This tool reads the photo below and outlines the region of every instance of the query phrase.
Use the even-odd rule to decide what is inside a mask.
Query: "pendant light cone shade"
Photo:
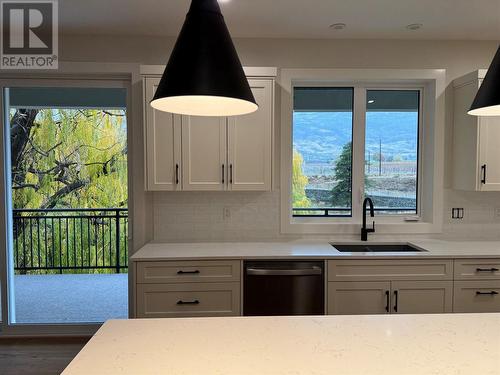
[[[153,99],[150,104],[155,109],[168,112],[188,115],[209,116],[229,116],[245,114],[255,112],[258,108],[225,23],[217,0],[192,0],[191,6]]]
[[[468,114],[478,116],[500,116],[500,47],[499,47],[474,100]]]

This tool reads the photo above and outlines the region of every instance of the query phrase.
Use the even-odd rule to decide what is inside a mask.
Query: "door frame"
[[[8,130],[4,122],[4,88],[9,87],[43,86],[58,87],[118,87],[127,89],[127,144],[128,154],[127,163],[128,173],[129,229],[129,259],[138,246],[133,242],[134,202],[134,181],[132,171],[134,162],[135,148],[139,148],[134,141],[134,123],[140,123],[142,114],[137,104],[141,97],[141,79],[139,75],[139,66],[134,64],[67,63],[61,63],[59,70],[52,72],[18,72],[0,74],[0,95],[1,99],[0,114],[2,127],[0,133],[0,175],[3,182],[0,187],[0,255],[0,297],[2,316],[0,327],[0,337],[7,336],[68,335],[93,335],[102,324],[90,323],[60,324],[9,324],[9,317],[10,309],[8,281],[12,269],[9,265],[10,241],[10,196],[8,188],[10,184],[10,171],[7,167],[9,154],[4,146],[9,145]],[[133,307],[132,289],[134,274],[129,260],[129,317],[134,315]],[[139,237],[148,238],[147,233]],[[139,156],[142,151],[138,149]],[[142,141],[142,136],[137,138]]]

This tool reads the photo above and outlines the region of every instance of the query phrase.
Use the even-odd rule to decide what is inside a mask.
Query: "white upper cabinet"
[[[188,116],[182,116],[182,144],[183,166],[183,190],[224,190],[227,183],[226,138],[227,118]]]
[[[271,163],[272,141],[273,92],[272,81],[268,80],[249,80],[250,85],[259,108],[256,112],[246,115],[228,118],[228,138],[229,190],[249,190],[253,191],[260,190],[271,190]]]
[[[154,110],[148,103],[153,97],[159,82],[159,78],[145,78],[145,102],[146,132],[145,136],[146,140],[146,182],[148,190],[163,190],[167,191],[180,190],[181,186],[181,127],[180,118],[170,113]]]
[[[223,191],[227,190],[248,191],[270,191],[272,187],[274,104],[274,78],[277,70],[273,68],[247,68],[245,72],[254,74],[260,78],[249,78],[249,83],[259,107],[256,112],[246,115],[225,118],[190,116],[182,116],[155,110],[149,105],[160,79],[162,68],[155,66],[143,66],[145,97],[144,105],[145,119],[146,189],[153,191],[173,191],[177,190],[192,191]]]
[[[468,115],[467,113],[485,74],[485,70],[479,70],[454,81],[453,156],[453,187],[460,190],[481,191],[500,191],[500,117],[479,117]]]

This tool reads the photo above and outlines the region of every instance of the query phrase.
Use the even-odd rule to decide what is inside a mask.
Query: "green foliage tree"
[[[336,183],[335,187],[331,190],[331,202],[334,207],[343,207],[350,206],[351,202],[351,198],[352,160],[352,141],[344,145],[341,153],[336,161],[334,171],[334,176]]]
[[[309,199],[307,198],[305,189],[308,183],[308,177],[304,174],[303,169],[303,157],[299,152],[294,149],[293,152],[292,175],[292,207],[303,208],[310,207],[311,203]]]
[[[341,153],[336,161],[334,171],[334,177],[336,184],[331,193],[331,202],[334,207],[349,207],[351,203],[352,168],[352,141],[344,145]],[[365,172],[364,182],[365,186],[365,190],[371,186],[371,182]]]

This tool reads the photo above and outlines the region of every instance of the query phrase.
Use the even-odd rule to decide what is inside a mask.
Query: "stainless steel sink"
[[[340,244],[330,243],[334,248],[340,252],[364,253],[377,252],[424,252],[427,250],[420,249],[411,245],[407,244],[344,244]]]

